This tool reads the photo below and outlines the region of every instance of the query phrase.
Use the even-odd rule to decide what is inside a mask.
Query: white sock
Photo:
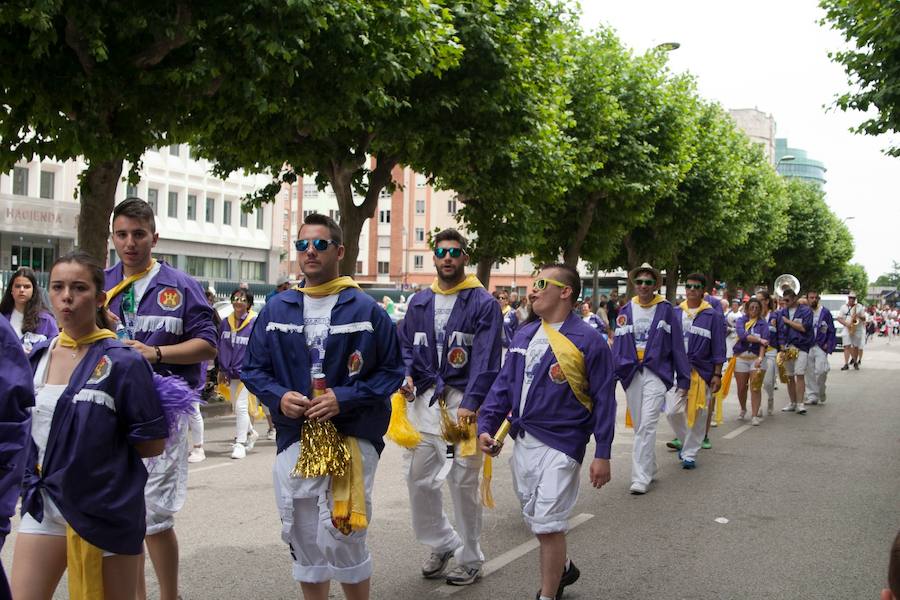
[[[553,600],[553,598],[548,596],[541,595],[540,598],[540,600]]]
[[[564,571],[568,571],[570,568],[571,564],[571,560],[568,558],[567,557],[566,562],[564,567]]]

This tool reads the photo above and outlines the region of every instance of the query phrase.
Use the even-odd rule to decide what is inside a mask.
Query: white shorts
[[[514,489],[522,507],[524,520],[534,534],[565,533],[568,528],[568,519],[578,499],[580,464],[567,455],[542,443],[526,433],[524,438],[516,438],[512,456],[509,461],[512,473]]]
[[[736,357],[735,366],[735,373],[750,373],[754,368],[754,364],[759,355],[742,354]]]
[[[799,351],[797,358],[793,360],[788,360],[784,362],[785,373],[789,376],[805,376],[808,360],[808,353],[805,351]]]
[[[143,460],[149,474],[145,488],[146,516],[146,535],[158,534],[174,527],[174,516],[184,505],[187,493],[188,464],[187,459],[190,448],[188,436],[189,428],[187,421],[189,417],[183,416],[176,435],[177,441],[168,442],[165,451],[159,456]]]
[[[56,505],[45,491],[41,490],[43,501],[43,520],[39,522],[29,513],[24,513],[17,531],[21,533],[36,535],[46,535],[60,537],[66,537],[68,524]],[[114,553],[103,551],[103,557],[115,556]]]
[[[850,346],[858,348],[863,347],[865,338],[865,323],[861,323],[857,325],[856,330],[852,335],[849,332],[848,328],[845,327],[842,336],[842,342],[845,347]]]
[[[368,529],[356,530],[346,536],[333,526],[331,518],[332,501],[330,477],[306,478],[291,478],[290,474],[296,464],[299,453],[299,441],[276,455],[273,471],[276,504],[282,523],[282,540],[288,544],[293,561],[293,577],[297,582],[318,583],[331,580],[351,584],[362,582],[372,577],[373,567],[366,541]],[[371,496],[379,455],[370,441],[357,439],[363,459],[366,510],[369,523],[372,519]]]

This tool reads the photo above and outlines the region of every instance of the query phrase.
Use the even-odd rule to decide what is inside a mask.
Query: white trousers
[[[405,453],[406,475],[411,507],[413,529],[418,542],[430,548],[433,552],[441,553],[455,550],[457,564],[469,567],[480,567],[485,560],[480,544],[482,524],[482,509],[479,486],[479,473],[482,463],[482,453],[478,452],[470,457],[458,457],[458,448],[447,473],[445,469],[447,442],[437,435],[422,432],[422,441],[413,449]],[[457,530],[453,528],[443,508],[442,489],[445,477],[454,507],[454,520]]]
[[[763,383],[763,388],[767,396],[769,408],[773,408],[774,398],[774,390],[777,373],[777,368],[776,359],[777,353],[773,352],[766,352],[763,365],[765,369],[765,373]]]
[[[806,402],[811,402],[816,403],[825,398],[826,390],[826,379],[830,366],[828,360],[828,354],[817,345],[814,345],[810,350],[808,358],[807,373],[805,380],[806,386]]]
[[[330,477],[292,479],[289,475],[296,463],[299,453],[299,441],[277,455],[273,468],[273,475],[276,503],[282,522],[282,538],[289,546],[293,562],[293,577],[297,582],[316,583],[332,580],[350,584],[359,583],[370,578],[373,571],[372,561],[366,541],[367,529],[357,530],[345,535],[333,526],[331,516],[333,501],[331,496]],[[358,439],[360,451],[362,455],[367,517],[371,525],[372,514],[371,495],[379,456],[370,441]]]
[[[707,412],[712,395],[707,387],[706,406],[696,413],[693,427],[688,428],[686,414],[686,401],[678,403],[678,387],[668,391],[666,398],[666,412],[669,423],[673,429],[677,438],[682,441],[682,448],[681,453],[682,459],[695,460],[704,438],[706,430]]]
[[[579,486],[580,463],[565,454],[542,443],[526,433],[524,437],[515,440],[512,456],[509,460],[515,492],[520,502],[524,520],[535,535],[563,532],[568,531],[568,519],[577,502]]]
[[[245,444],[251,427],[251,419],[249,413],[249,393],[247,389],[240,380],[230,380],[230,395],[234,402],[234,409],[236,420],[236,440],[238,443]]]
[[[632,462],[632,483],[649,484],[655,476],[657,469],[655,446],[657,429],[660,413],[664,405],[667,390],[664,383],[648,369],[641,369],[635,375],[631,383],[626,390],[626,399],[634,427],[634,440]]]
[[[190,417],[190,431],[192,442],[195,446],[202,446],[204,441],[204,422],[199,408],[200,404],[199,402],[192,403],[194,409]]]

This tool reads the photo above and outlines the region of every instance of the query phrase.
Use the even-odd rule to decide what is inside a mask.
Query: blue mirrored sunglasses
[[[337,246],[339,245],[335,240],[315,239],[311,240],[303,239],[295,240],[295,247],[298,252],[306,252],[311,244],[316,251],[323,252],[327,249],[330,244]]]
[[[448,253],[453,259],[457,258],[466,253],[460,248],[456,247],[448,248],[440,247],[434,249],[434,255],[439,259],[443,259]]]

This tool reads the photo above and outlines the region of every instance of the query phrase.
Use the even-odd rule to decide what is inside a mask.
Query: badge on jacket
[[[360,350],[355,350],[348,358],[347,367],[349,376],[352,377],[357,375],[360,373],[364,363],[362,355]]]
[[[177,288],[168,287],[161,290],[157,295],[157,303],[161,309],[168,311],[174,311],[181,307],[183,300],[183,295]]]
[[[567,381],[564,373],[561,367],[558,362],[552,364],[548,370],[548,374],[552,382],[556,384],[563,384]]]
[[[98,384],[107,378],[111,372],[112,361],[107,355],[103,355],[94,368],[89,379],[87,381],[88,384]]]
[[[448,361],[454,368],[459,369],[465,366],[468,361],[468,352],[463,347],[453,347],[448,354]]]

